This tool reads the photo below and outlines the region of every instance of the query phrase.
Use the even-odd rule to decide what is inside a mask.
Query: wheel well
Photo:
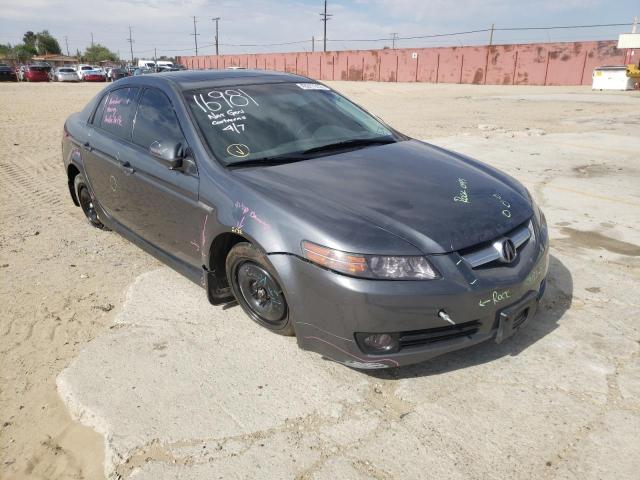
[[[68,168],[68,183],[70,194],[75,205],[78,206],[80,205],[78,200],[76,196],[75,188],[74,187],[75,177],[80,173],[78,168],[74,164],[70,164]]]
[[[215,272],[215,276],[225,285],[227,284],[226,265],[226,259],[228,254],[233,247],[235,245],[242,242],[251,242],[242,236],[234,233],[226,232],[225,233],[218,235],[214,240],[211,247],[209,259],[209,266],[211,271]]]

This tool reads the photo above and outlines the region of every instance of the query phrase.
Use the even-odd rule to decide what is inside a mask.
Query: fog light
[[[361,346],[365,352],[375,354],[388,353],[397,351],[399,346],[396,334],[380,333],[358,333],[356,336]]]

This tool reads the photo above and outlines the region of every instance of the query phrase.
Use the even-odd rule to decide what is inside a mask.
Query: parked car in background
[[[46,82],[50,81],[49,76],[50,67],[41,65],[23,65],[18,72],[18,78],[20,81],[35,82]]]
[[[83,81],[90,82],[105,82],[107,78],[106,75],[102,69],[95,69],[93,70],[85,70],[83,74]]]
[[[0,65],[0,81],[18,81],[17,75],[15,71],[9,66],[5,64],[1,64],[3,65]]]
[[[86,72],[94,70],[94,67],[90,65],[86,64],[80,64],[76,69],[76,71],[80,79],[83,80],[84,74]]]
[[[52,71],[51,77],[53,81],[64,82],[77,82],[81,80],[77,73],[75,69],[71,67],[59,67]]]
[[[174,67],[178,70],[187,70],[187,69],[184,65],[178,64],[174,64]]]
[[[143,67],[139,67],[134,69],[133,75],[135,76],[153,73],[155,72],[152,69]]]
[[[203,287],[211,303],[220,304],[235,300],[253,321],[277,334],[297,336],[298,345],[356,369],[381,369],[415,363],[485,341],[502,342],[532,321],[545,290],[549,259],[547,219],[521,182],[493,167],[463,155],[399,133],[326,85],[302,76],[278,72],[235,70],[209,70],[131,77],[104,89],[80,112],[70,116],[63,127],[62,154],[70,195],[94,227],[113,229]]]
[[[129,74],[126,69],[114,67],[109,70],[107,74],[107,80],[111,82],[127,77]]]

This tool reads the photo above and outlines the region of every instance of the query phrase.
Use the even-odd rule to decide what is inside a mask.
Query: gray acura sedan
[[[214,306],[235,299],[251,319],[277,334],[296,335],[299,346],[354,368],[371,369],[394,367],[419,362],[440,354],[492,339],[500,343],[533,318],[544,291],[548,264],[547,222],[526,188],[509,176],[476,160],[403,135],[325,85],[301,76],[267,71],[223,70],[174,72],[126,78],[102,90],[81,112],[71,115],[65,124],[62,151],[71,196],[95,228],[111,228],[203,287]]]

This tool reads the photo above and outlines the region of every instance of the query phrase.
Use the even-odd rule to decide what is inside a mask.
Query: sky
[[[46,29],[58,40],[64,53],[66,49],[65,36],[71,54],[90,46],[92,33],[94,42],[102,44],[126,59],[130,58],[129,25],[132,29],[134,57],[152,58],[156,47],[158,56],[191,55],[195,53],[192,16],[196,16],[197,38],[200,54],[214,54],[215,17],[220,17],[219,26],[220,53],[253,53],[283,51],[312,51],[312,37],[316,37],[315,50],[322,50],[323,23],[319,14],[323,8],[323,0],[216,0],[0,0],[0,43],[18,44],[27,29],[36,32]],[[420,36],[491,28],[492,23],[498,28],[631,23],[634,16],[640,17],[640,0],[356,0],[350,1],[328,0],[328,12],[333,15],[327,25],[327,50],[383,48],[392,45],[390,38],[394,32],[400,37]],[[600,28],[522,31],[495,31],[493,43],[616,39],[618,34],[630,31],[630,26]],[[398,40],[395,47],[426,47],[430,46],[488,44],[489,32],[465,35],[425,39]],[[300,42],[288,45],[264,45],[283,42]],[[357,42],[363,39],[385,39],[381,41]],[[236,46],[248,44],[261,46]]]

